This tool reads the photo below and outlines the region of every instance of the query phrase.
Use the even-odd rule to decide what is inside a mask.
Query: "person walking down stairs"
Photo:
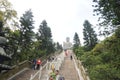
[[[37,61],[37,70],[41,69],[40,68],[41,63],[42,63],[40,59],[40,57]]]

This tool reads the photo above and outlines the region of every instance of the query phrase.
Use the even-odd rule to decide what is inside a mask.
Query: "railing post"
[[[46,65],[47,63],[46,67],[46,71],[48,68],[48,59]]]
[[[42,66],[40,67],[39,76],[39,80],[40,80],[42,70]]]
[[[33,76],[32,73],[30,79],[31,80],[32,80]]]

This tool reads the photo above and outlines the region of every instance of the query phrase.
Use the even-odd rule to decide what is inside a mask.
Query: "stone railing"
[[[81,79],[81,76],[80,79],[81,80],[90,80],[89,75],[88,77],[87,73],[80,60],[77,59],[75,55],[74,54],[74,59],[77,66],[77,70],[79,74],[81,74],[83,79]]]
[[[44,69],[46,69],[47,73],[48,72],[52,71],[52,66],[53,66],[55,70],[59,70],[61,66],[64,59],[64,56],[60,54],[59,55],[55,55],[57,56],[53,59],[55,60],[49,61],[47,61],[46,64],[42,65],[42,66],[38,72],[36,72],[33,76],[32,74],[29,80],[36,80],[34,79],[40,80],[42,71]],[[49,78],[49,74],[47,74],[46,80],[50,79]]]
[[[47,61],[43,61],[41,65],[40,70],[38,70],[35,74],[31,74],[31,76],[29,80],[34,80],[35,79],[40,80],[42,70],[47,66],[48,62]]]

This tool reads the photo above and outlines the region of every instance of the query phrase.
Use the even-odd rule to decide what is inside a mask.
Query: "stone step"
[[[64,62],[62,66],[60,71],[60,75],[62,75],[65,79],[66,80],[79,80],[79,77],[75,68],[73,60],[72,60],[68,57],[66,57]]]

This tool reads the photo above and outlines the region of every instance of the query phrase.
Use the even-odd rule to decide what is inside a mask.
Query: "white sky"
[[[66,42],[66,37],[70,37],[70,41],[73,42],[73,38],[76,31],[77,32],[79,36],[81,42],[83,45],[83,24],[85,20],[88,20],[91,24],[96,25],[97,23],[97,17],[94,17],[93,14],[93,9],[92,4],[93,4],[92,0],[7,0],[11,2],[13,6],[12,7],[17,11],[18,15],[18,17],[22,16],[23,13],[28,10],[31,9],[33,13],[35,22],[35,29],[37,30],[42,21],[42,20],[46,20],[48,24],[48,25],[51,29],[52,33],[52,38],[56,43],[57,41],[60,42],[62,44],[65,40]]]

